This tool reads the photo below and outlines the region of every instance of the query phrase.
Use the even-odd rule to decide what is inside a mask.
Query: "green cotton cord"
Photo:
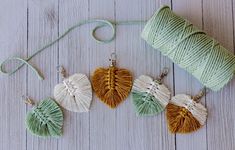
[[[69,33],[76,28],[86,24],[90,24],[95,23],[98,25],[94,27],[91,33],[92,38],[97,42],[102,44],[111,42],[115,39],[116,35],[116,25],[134,25],[143,24],[147,22],[145,21],[138,20],[130,21],[126,21],[112,22],[108,20],[98,19],[91,19],[89,20],[84,20],[78,23],[71,27],[67,30],[61,35],[58,38],[39,49],[34,53],[26,59],[24,59],[17,57],[12,57],[5,60],[0,64],[0,72],[7,75],[11,75],[13,74],[25,65],[25,64],[29,66],[32,71],[37,75],[40,80],[41,80],[45,79],[43,77],[29,62],[32,58],[47,48],[51,46],[67,35]],[[110,27],[112,31],[112,35],[110,38],[102,40],[103,39],[99,39],[96,35],[96,31],[101,28],[103,28],[104,27]],[[20,64],[15,67],[12,71],[9,71],[9,72],[4,69],[4,65],[13,60],[17,60],[21,62]]]
[[[217,41],[210,37],[193,25],[193,24],[172,12],[168,6],[163,6],[156,12],[146,24],[143,30],[141,35],[144,40],[150,45],[154,48],[159,50],[163,55],[167,56],[176,64],[180,67],[187,71],[191,74],[197,79],[206,87],[214,91],[218,91],[223,87],[233,78],[235,71],[235,56],[218,43]]]

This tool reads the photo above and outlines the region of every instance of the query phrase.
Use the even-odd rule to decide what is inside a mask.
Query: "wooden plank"
[[[108,59],[111,53],[116,50],[118,57],[118,66],[132,71],[135,78],[142,74],[146,74],[155,77],[160,74],[162,68],[166,66],[170,68],[170,73],[163,82],[176,94],[181,93],[196,94],[202,85],[190,75],[175,65],[173,66],[171,61],[164,57],[157,51],[149,47],[139,36],[143,26],[117,26],[117,37],[116,41],[106,45],[98,44],[92,40],[89,33],[94,26],[89,24],[72,32],[61,41],[29,61],[42,72],[46,79],[40,82],[34,73],[25,67],[10,77],[0,76],[1,89],[0,100],[0,149],[28,149],[32,150],[43,149],[67,149],[71,150],[122,149],[183,149],[206,149],[210,150],[235,149],[235,128],[234,115],[235,79],[219,92],[211,92],[201,101],[208,106],[209,114],[207,125],[194,134],[184,135],[173,135],[168,132],[164,113],[153,117],[136,117],[130,97],[115,110],[111,110],[101,102],[95,96],[89,113],[78,114],[65,111],[64,136],[59,139],[48,138],[44,139],[33,136],[26,132],[24,122],[26,111],[30,110],[21,100],[21,95],[28,95],[38,102],[45,97],[52,96],[55,84],[61,81],[56,70],[57,65],[63,65],[69,75],[79,72],[90,76],[97,67],[109,65]],[[153,0],[147,1],[135,0],[115,0],[93,1],[59,0],[41,1],[29,0],[24,2],[17,0],[2,0],[0,7],[0,29],[1,33],[0,38],[0,61],[10,56],[21,56],[25,58],[36,50],[62,33],[70,26],[81,20],[91,18],[107,18],[113,20],[121,20],[148,19],[161,4],[171,5],[171,0]],[[197,26],[205,29],[207,33],[219,41],[227,48],[233,51],[235,26],[233,22],[234,18],[233,10],[235,6],[235,2],[230,0],[205,0],[201,1],[193,0],[172,0],[173,10],[178,14],[183,16]],[[102,37],[110,36],[110,31],[100,29],[97,34]],[[28,6],[28,46],[27,43],[27,4]]]
[[[35,52],[35,50],[41,47],[54,39],[58,36],[58,28],[57,24],[58,20],[58,5],[57,0],[41,1],[29,0],[28,3],[28,56]],[[57,57],[58,53],[57,48],[58,48],[56,44],[41,53],[31,60],[31,63],[35,65],[43,74],[46,80],[40,81],[32,70],[28,69],[28,76],[27,80],[28,88],[28,94],[37,102],[38,102],[47,97],[52,97],[52,91],[57,81],[57,72],[56,68],[58,59]],[[29,133],[27,135],[27,149],[37,150],[57,149],[57,139],[53,138],[44,139],[33,136]],[[30,107],[27,109],[30,110]]]
[[[235,145],[234,143],[235,139],[234,134],[235,134],[234,117],[235,113],[234,109],[235,105],[234,98],[235,84],[235,80],[234,80],[221,90],[222,91],[210,93],[206,98],[207,106],[209,110],[209,116],[207,124],[207,134],[208,142],[207,142],[209,150],[234,149]],[[204,28],[206,32],[217,40],[225,47],[233,52],[234,46],[234,27],[233,23],[234,18],[232,0],[226,0],[222,1],[218,0],[209,0],[203,2],[203,8]]]
[[[24,103],[22,101],[21,96],[26,93],[26,67],[24,67],[13,75],[9,77],[1,74],[0,79],[1,86],[0,87],[0,119],[1,117],[0,126],[0,149],[15,149],[22,150],[26,149],[26,134],[24,121],[26,108]],[[11,56],[19,56],[25,58],[27,55],[27,1],[11,0],[2,0],[0,6],[0,29],[1,33],[0,36],[0,62]],[[16,63],[6,66],[10,67],[14,67]]]
[[[184,0],[173,0],[173,11],[187,19],[191,22],[197,27],[202,29],[202,5],[201,1],[194,0],[190,1]],[[195,95],[199,92],[202,87],[198,80],[197,80],[191,75],[187,73],[187,72],[180,68],[176,65],[174,65],[175,67],[175,94],[184,94]],[[176,137],[176,149],[191,149],[189,150],[198,149],[205,150],[207,149],[206,140],[206,126],[203,127],[203,128],[191,134],[183,135],[177,134]],[[201,100],[202,103],[205,103],[205,98],[204,96]]]
[[[117,136],[116,129],[117,125],[116,118],[116,109],[111,109],[109,108],[95,96],[95,93],[93,93],[93,100],[92,107],[90,113],[90,150],[94,150],[101,149],[103,150],[116,149],[116,134]],[[95,70],[99,67],[107,67],[111,64],[109,62],[110,55],[115,49],[114,42],[107,44],[98,44],[91,39],[89,44],[90,44],[89,48],[90,52],[90,74],[92,75]],[[90,18],[104,18],[113,20],[114,18],[115,9],[114,4],[114,0],[103,0],[101,1],[90,1],[89,11]],[[111,32],[110,32],[109,28],[107,28],[102,30],[102,29],[98,32],[98,36],[105,38],[109,36]],[[92,25],[91,28],[92,30]]]
[[[68,35],[62,40],[60,41],[59,46],[59,65],[63,65],[66,70],[68,76],[72,75],[75,73],[81,73],[85,74],[89,76],[89,60],[90,62],[89,53],[89,43],[90,39],[88,29],[89,31],[89,26],[83,26],[76,29]],[[68,111],[64,111],[65,116],[64,127],[64,133],[63,137],[59,139],[58,149],[63,150],[67,149],[70,150],[85,150],[89,149],[89,113],[76,113]],[[89,10],[89,4],[87,0],[79,0],[81,1],[73,0],[68,0],[64,1],[60,1],[59,6],[59,33],[61,34],[70,27],[82,20],[88,19],[89,15],[88,8]]]
[[[117,149],[124,149],[122,150],[134,149],[138,150],[143,149],[153,150],[156,149],[174,149],[175,145],[174,139],[174,135],[168,134],[164,111],[161,115],[150,117],[137,117],[134,111],[132,103],[131,95],[117,110]],[[134,25],[132,26],[118,26],[117,31],[118,31],[117,35],[116,46],[118,58],[118,66],[129,69],[133,74],[135,78],[143,74],[149,75],[155,78],[159,75],[164,66],[170,68],[170,72],[166,79],[164,79],[164,83],[173,91],[173,74],[172,63],[166,58],[160,55],[160,52],[151,48],[145,41],[140,38],[140,34],[142,30],[144,25]],[[170,1],[140,1],[142,0],[135,1],[131,0],[127,1],[116,1],[116,20],[145,20],[149,19],[160,5],[161,4],[166,4],[170,5]]]

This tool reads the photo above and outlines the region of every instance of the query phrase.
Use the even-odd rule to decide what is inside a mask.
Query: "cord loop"
[[[91,19],[89,20],[85,20],[81,21],[68,29],[64,33],[54,40],[46,45],[39,49],[34,53],[26,59],[23,59],[19,57],[12,57],[5,60],[0,64],[0,72],[7,75],[11,75],[13,74],[25,65],[29,66],[30,69],[37,75],[40,80],[41,80],[45,79],[43,77],[28,61],[41,52],[47,48],[51,46],[57,42],[69,33],[76,28],[86,24],[90,24],[95,23],[97,24],[93,29],[91,33],[92,38],[98,43],[104,44],[112,42],[115,39],[116,35],[116,25],[135,25],[144,23],[147,21],[127,21],[115,22],[115,23],[108,20],[102,19]],[[104,28],[102,27],[107,27],[111,28],[111,30],[112,34],[110,38],[106,39],[102,39],[97,37],[96,35],[96,31],[101,28]],[[5,65],[11,61],[13,60],[17,60],[21,62],[21,63],[14,68],[13,69],[13,70],[8,72],[4,69],[4,65]]]

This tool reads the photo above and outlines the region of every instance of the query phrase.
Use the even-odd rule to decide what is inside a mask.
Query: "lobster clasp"
[[[110,65],[111,67],[116,66],[116,64],[117,56],[115,52],[111,53],[109,61],[111,62]]]

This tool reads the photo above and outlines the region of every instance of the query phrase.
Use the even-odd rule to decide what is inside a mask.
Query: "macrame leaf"
[[[98,68],[94,73],[92,79],[93,88],[98,98],[110,107],[113,108],[117,107],[117,105],[121,103],[125,98],[127,98],[131,90],[132,84],[132,76],[130,72],[128,70],[124,69],[119,69],[115,67],[110,67],[108,68]]]
[[[92,90],[90,82],[86,75],[82,74],[75,74],[71,76],[63,81],[63,83],[57,84],[54,89],[54,96],[56,101],[64,108],[70,111],[77,112],[85,112],[89,111],[90,106],[92,99]]]
[[[63,115],[63,114],[60,108],[57,103],[53,100],[49,98],[46,99],[42,101],[30,111],[27,113],[26,122],[27,129],[33,134],[39,136],[46,137],[50,136],[55,137],[61,136],[62,135]]]
[[[158,81],[154,81],[151,77],[144,75],[142,75],[134,81],[134,83],[132,91],[132,98],[133,104],[135,108],[137,115],[142,116],[146,116],[155,115],[163,111],[168,103],[170,98],[170,92],[166,86],[162,84],[161,85]]]
[[[168,124],[169,130],[173,133],[189,133],[198,130],[198,129],[205,124],[207,116],[207,109],[200,103],[195,102],[190,96],[182,94],[180,94],[175,96],[174,96],[170,102],[167,106],[167,110],[166,113]]]

